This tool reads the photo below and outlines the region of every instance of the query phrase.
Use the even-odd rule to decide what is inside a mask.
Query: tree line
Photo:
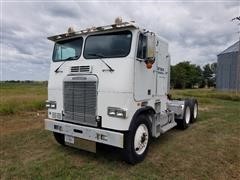
[[[0,81],[0,83],[13,84],[46,84],[49,82],[47,81],[41,81],[27,80],[6,80],[4,81]]]
[[[216,77],[217,63],[207,64],[202,67],[202,68],[196,64],[192,64],[188,61],[184,61],[172,66],[171,67],[171,78],[170,80],[171,88],[181,89],[188,88],[198,88],[211,87],[215,87],[216,83]]]

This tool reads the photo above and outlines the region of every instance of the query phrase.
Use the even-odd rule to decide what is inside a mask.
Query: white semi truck
[[[198,111],[198,104],[196,99],[175,100],[171,100],[169,95],[170,83],[170,56],[168,50],[168,44],[165,40],[154,33],[140,28],[133,22],[123,22],[118,17],[114,24],[100,27],[94,27],[78,31],[69,28],[67,33],[49,37],[47,38],[55,43],[50,70],[48,85],[48,99],[45,104],[48,109],[48,117],[45,121],[45,129],[52,131],[57,142],[63,145],[78,147],[89,151],[96,152],[96,143],[100,143],[120,148],[122,149],[124,159],[129,163],[134,164],[143,160],[147,154],[150,138],[156,138],[167,131],[177,126],[183,129],[187,128],[189,124],[197,119]]]

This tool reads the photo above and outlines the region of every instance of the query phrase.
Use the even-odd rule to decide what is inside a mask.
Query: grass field
[[[134,166],[129,165],[122,161],[118,149],[103,147],[99,148],[97,154],[90,153],[72,148],[68,147],[62,147],[55,142],[51,133],[44,130],[43,120],[46,116],[46,110],[44,110],[44,101],[47,97],[46,85],[40,84],[6,84],[1,86],[0,93],[1,97],[0,112],[0,171],[1,179],[240,179],[240,96],[233,93],[219,93],[213,90],[176,90],[172,92],[175,97],[195,96],[199,99],[200,113],[198,121],[184,131],[173,129],[151,143],[147,157],[143,162]]]

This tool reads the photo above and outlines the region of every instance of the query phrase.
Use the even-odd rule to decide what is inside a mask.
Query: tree
[[[216,82],[216,77],[217,63],[213,63],[211,64],[207,64],[204,66],[203,67],[203,75],[205,82],[205,84],[209,87],[211,87],[215,86]]]
[[[205,85],[204,77],[203,76],[203,72],[200,66],[196,66],[196,70],[198,74],[197,81],[198,86],[199,88],[203,88]]]
[[[192,88],[196,85],[200,86],[203,80],[202,71],[200,67],[201,66],[197,66],[194,64],[190,64],[190,62],[189,61],[185,61],[178,64],[174,66],[171,66],[171,87],[178,88]]]
[[[180,89],[185,88],[194,88],[194,86],[198,86],[196,87],[202,88],[206,86],[211,87],[215,86],[216,82],[217,63],[207,64],[203,66],[203,70],[201,67],[194,64],[190,64],[190,62],[189,61],[185,61],[179,63],[174,66],[171,66],[171,87]]]
[[[171,68],[171,83],[172,87],[181,89],[184,88],[185,88],[187,81],[186,74],[186,70],[185,66],[190,62],[181,62],[183,63],[179,63]]]

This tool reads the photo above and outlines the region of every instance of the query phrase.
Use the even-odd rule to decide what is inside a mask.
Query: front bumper
[[[49,119],[45,119],[45,129],[51,131],[80,138],[88,140],[105,144],[121,148],[125,147],[124,146],[124,135],[123,133],[115,132],[109,130],[105,130],[96,128],[89,127],[78,125],[73,124],[59,121]]]

